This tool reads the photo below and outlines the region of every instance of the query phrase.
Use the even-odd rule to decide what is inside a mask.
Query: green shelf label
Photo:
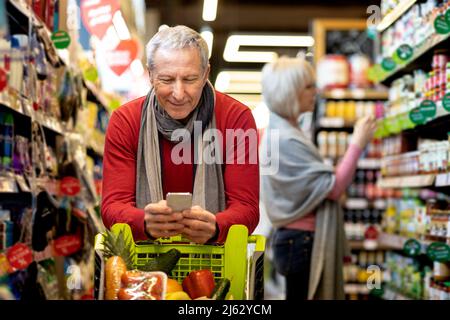
[[[450,32],[450,25],[446,17],[447,17],[447,12],[446,15],[440,15],[435,19],[434,24],[435,29],[438,34],[446,34]]]
[[[448,112],[450,112],[450,93],[447,93],[444,97],[442,101],[443,108]]]
[[[417,125],[420,125],[425,123],[426,119],[419,108],[414,108],[416,109],[411,110],[409,114],[409,117],[412,122]]]
[[[51,39],[57,49],[64,49],[68,47],[71,41],[69,34],[65,31],[62,30],[58,31],[57,31],[52,34]]]
[[[450,248],[446,243],[438,242],[434,242],[428,246],[427,251],[427,255],[432,261],[441,262],[445,262],[450,261]]]
[[[406,44],[402,44],[396,51],[396,54],[399,58],[401,60],[406,61],[410,59],[413,55],[413,49],[410,45]]]
[[[450,25],[450,9],[448,9],[445,14],[445,17],[448,25]]]
[[[382,69],[384,69],[386,71],[391,71],[395,69],[396,65],[395,61],[391,58],[384,58],[381,63]]]
[[[404,253],[411,257],[414,257],[419,255],[421,251],[421,244],[415,239],[408,239],[405,243],[403,247],[403,249]]]
[[[436,115],[437,107],[434,101],[430,100],[423,100],[420,106],[420,110],[424,117],[427,118],[434,118]]]

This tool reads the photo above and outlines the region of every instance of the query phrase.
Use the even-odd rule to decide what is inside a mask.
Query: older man
[[[250,138],[256,134],[256,126],[250,110],[244,105],[222,93],[215,91],[208,79],[210,69],[207,44],[196,31],[184,26],[160,30],[147,44],[147,61],[152,88],[148,95],[129,102],[121,107],[112,114],[107,131],[104,156],[102,215],[105,226],[109,227],[115,223],[128,223],[131,227],[135,240],[173,236],[180,234],[196,243],[224,242],[229,228],[234,224],[245,224],[251,233],[259,222],[259,168],[257,160],[257,143]],[[174,212],[164,199],[168,192],[189,192],[193,194],[192,208],[180,212]],[[197,155],[208,154],[209,142],[214,142],[213,161],[206,161]],[[218,132],[217,140],[205,138],[206,132]],[[186,133],[180,143],[180,133]],[[198,128],[203,135],[197,135]]]

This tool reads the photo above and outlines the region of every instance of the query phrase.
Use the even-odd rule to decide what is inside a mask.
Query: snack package
[[[167,280],[167,275],[163,272],[149,272],[134,270],[130,271],[126,271],[122,276],[121,281],[121,288],[118,293],[118,300],[164,300],[166,292]]]

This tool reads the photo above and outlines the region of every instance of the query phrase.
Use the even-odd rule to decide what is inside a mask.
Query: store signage
[[[424,124],[426,119],[422,113],[419,107],[417,107],[410,111],[409,115],[410,119],[414,124],[419,125]]]
[[[413,49],[410,45],[406,44],[402,44],[396,51],[396,54],[400,60],[405,61],[409,60],[413,55]]]
[[[396,65],[395,61],[391,58],[384,58],[382,61],[381,65],[384,70],[387,71],[391,71],[395,69]]]
[[[446,20],[447,13],[444,17],[444,15],[441,15],[437,16],[434,22],[435,31],[439,34],[446,34],[450,32],[450,25],[447,19]]]
[[[442,101],[442,105],[445,110],[449,112],[450,112],[450,93],[447,93],[444,97]]]
[[[421,251],[421,244],[415,239],[408,239],[405,243],[403,247],[403,252],[407,255],[411,257],[414,257],[419,255]]]
[[[428,246],[427,251],[427,255],[432,261],[441,262],[445,262],[450,261],[450,248],[446,243],[440,242],[434,242]]]
[[[64,49],[68,47],[70,45],[71,39],[69,35],[66,31],[60,30],[61,31],[57,31],[52,34],[51,39],[57,49]]]
[[[79,251],[81,247],[81,241],[79,237],[75,235],[64,235],[54,240],[53,247],[54,247],[54,251],[57,256],[69,256]]]
[[[137,58],[138,52],[138,45],[137,41],[133,39],[127,40],[122,40],[115,49],[110,51],[106,52],[106,61],[109,67],[116,75],[121,76],[129,67],[133,61]]]
[[[74,196],[76,195],[80,192],[81,188],[79,180],[74,177],[65,177],[61,180],[60,189],[61,193],[64,195],[70,196]]]
[[[5,70],[1,68],[0,69],[0,92],[4,90],[6,88],[8,79],[7,78],[7,74]]]
[[[115,0],[81,0],[81,14],[83,23],[90,34],[102,39],[106,33],[108,29],[112,24],[113,17],[116,12],[120,9],[120,5],[119,1]]]
[[[18,243],[8,249],[7,254],[7,258],[11,267],[12,267],[18,270],[26,269],[32,262],[33,260],[33,255],[32,251],[28,246],[23,243]]]
[[[420,110],[424,117],[427,118],[434,118],[436,115],[437,108],[435,102],[431,100],[424,100],[420,105]]]

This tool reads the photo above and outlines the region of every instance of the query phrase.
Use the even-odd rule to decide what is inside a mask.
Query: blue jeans
[[[312,250],[314,238],[314,232],[281,228],[276,230],[273,239],[274,259],[275,269],[286,278],[286,300],[306,300],[308,292],[310,268]]]

